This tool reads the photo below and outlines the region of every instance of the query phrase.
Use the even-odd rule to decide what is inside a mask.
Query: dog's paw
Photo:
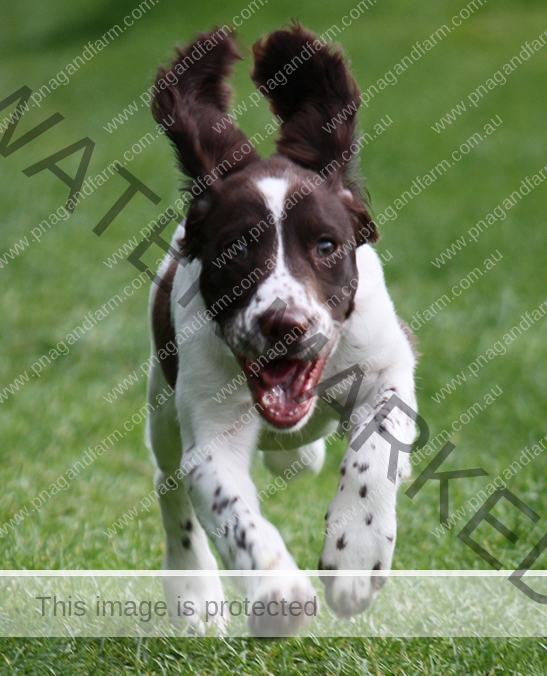
[[[195,576],[173,577],[169,576],[162,579],[168,614],[171,624],[180,629],[187,629],[190,633],[205,635],[212,633],[224,635],[227,631],[225,618],[220,614],[214,615],[208,611],[216,602],[216,607],[220,608],[225,600],[220,579],[216,577]]]
[[[341,522],[335,513],[327,519],[327,534],[318,566],[319,570],[344,571],[362,571],[362,575],[345,575],[341,573],[321,576],[321,580],[324,585],[327,604],[339,617],[350,617],[365,611],[370,606],[375,592],[385,584],[387,577],[378,574],[366,575],[365,571],[390,570],[395,540],[395,514],[391,518],[375,519],[368,511],[359,513],[341,529]]]
[[[248,620],[249,633],[257,637],[277,637],[290,636],[307,624],[316,616],[319,610],[319,605],[316,593],[308,578],[302,577],[272,578],[262,578],[253,595],[252,605],[253,611]]]
[[[352,617],[365,611],[370,607],[375,592],[387,582],[387,576],[352,576],[346,575],[334,576],[321,576],[321,580],[325,587],[325,596],[328,606],[340,617]]]

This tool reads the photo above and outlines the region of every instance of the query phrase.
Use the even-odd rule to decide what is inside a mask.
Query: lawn
[[[0,355],[0,560],[4,569],[160,569],[163,536],[157,503],[110,539],[104,532],[152,490],[152,466],[139,424],[59,493],[44,496],[18,525],[10,521],[93,447],[128,420],[144,405],[146,381],[139,368],[149,351],[146,283],[89,329],[83,321],[139,275],[118,250],[177,198],[180,183],[171,151],[141,99],[159,62],[168,60],[174,43],[188,41],[196,32],[246,16],[246,3],[210,1],[206,5],[160,0],[76,70],[67,66],[139,5],[132,0],[112,4],[102,0],[80,6],[65,0],[23,1],[0,10],[1,101],[25,85],[44,96],[22,119],[11,142],[57,112],[65,119],[18,150],[0,157],[0,259],[2,351]],[[483,522],[473,537],[511,572],[545,533],[547,518],[547,453],[516,467],[523,450],[547,435],[546,406],[547,321],[539,317],[511,341],[503,337],[547,299],[545,263],[545,183],[534,185],[532,178],[547,164],[545,79],[547,47],[532,52],[510,72],[502,67],[547,28],[547,8],[541,0],[485,2],[459,14],[469,3],[452,0],[432,3],[376,0],[335,37],[345,49],[361,89],[371,95],[359,118],[363,132],[390,117],[390,125],[360,152],[359,162],[380,228],[387,283],[398,312],[415,330],[421,357],[417,373],[419,408],[434,438],[447,429],[456,448],[441,470],[484,468],[490,476],[450,481],[450,512],[466,507],[466,517],[440,535],[438,483],[429,481],[412,500],[400,492],[394,569],[490,569],[490,565],[456,536],[481,501],[475,497],[514,464],[506,487],[541,516],[536,525],[504,499],[495,508],[496,517],[521,537],[516,546]],[[243,674],[546,674],[547,642],[535,639],[316,639],[269,640],[0,639],[0,674],[226,674],[237,670]],[[264,502],[264,511],[281,532],[300,567],[315,569],[322,542],[323,516],[336,486],[343,445],[336,443],[319,477],[302,476]],[[132,199],[100,237],[92,231],[128,186],[121,176],[114,174],[81,202],[68,219],[61,208],[70,189],[47,169],[28,177],[23,170],[84,137],[95,143],[86,176],[95,177],[116,160],[127,161],[126,168],[162,199],[157,205],[141,194]],[[244,20],[238,32],[245,58],[236,68],[234,106],[251,95],[249,47],[258,36],[295,18],[319,34],[339,25],[358,3],[270,0]],[[272,117],[263,101],[239,117],[248,136],[263,131]],[[134,370],[141,376],[110,403],[106,395]],[[533,183],[527,194],[498,210],[527,176]],[[274,479],[258,464],[253,472],[260,490]],[[423,44],[445,24],[451,27],[430,50]],[[418,179],[425,186],[403,205],[400,198]],[[73,176],[81,155],[58,163]],[[63,349],[59,343],[80,326],[82,336]],[[69,71],[68,83],[53,87],[50,81]],[[144,257],[151,267],[161,254],[158,248]],[[274,148],[269,138],[258,149],[266,155]],[[15,101],[0,112],[0,121],[14,109]],[[533,566],[547,569],[545,552]],[[436,127],[461,101],[466,105]],[[428,464],[425,457],[414,469],[414,477]]]

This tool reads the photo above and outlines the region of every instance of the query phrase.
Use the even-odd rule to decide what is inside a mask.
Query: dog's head
[[[276,31],[254,45],[255,66],[252,77],[260,93],[267,98],[276,117],[259,133],[249,139],[235,126],[234,115],[227,114],[231,89],[224,83],[238,54],[234,39],[224,29],[200,35],[198,40],[179,52],[170,69],[160,69],[153,106],[154,119],[162,124],[176,149],[182,172],[193,182],[185,188],[191,194],[182,253],[201,262],[200,291],[224,338],[243,368],[254,397],[264,418],[278,429],[295,430],[311,415],[313,397],[304,394],[319,382],[324,364],[336,345],[344,322],[352,312],[357,285],[356,246],[377,240],[377,232],[355,182],[350,178],[349,163],[360,147],[355,141],[355,114],[359,104],[359,91],[339,50],[316,39],[297,24],[288,30]],[[265,160],[254,149],[277,126],[281,127],[276,154]]]

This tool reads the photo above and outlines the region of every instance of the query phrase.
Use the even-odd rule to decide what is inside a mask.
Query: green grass
[[[381,118],[390,114],[394,125],[361,152],[360,161],[376,214],[384,211],[415,179],[429,171],[498,114],[503,125],[383,226],[379,250],[393,255],[384,272],[398,312],[409,322],[498,249],[504,258],[417,332],[421,357],[417,377],[420,411],[436,436],[497,385],[504,391],[500,398],[451,438],[457,448],[442,469],[484,467],[492,476],[450,482],[451,507],[458,508],[515,460],[523,447],[545,436],[547,322],[539,322],[439,405],[430,397],[545,299],[545,183],[439,270],[429,263],[547,162],[545,69],[546,47],[440,135],[429,128],[547,27],[547,10],[541,1],[488,3],[378,95],[361,112],[361,128],[367,131]],[[536,640],[468,639],[401,640],[335,639],[271,641],[233,640],[9,640],[0,643],[0,674],[145,674],[303,673],[355,674],[541,674],[547,671],[546,649]],[[21,170],[86,135],[97,143],[87,175],[96,175],[155,127],[145,107],[110,135],[102,127],[143,92],[158,63],[170,56],[173,43],[187,41],[194,33],[231,20],[243,7],[236,3],[184,4],[163,0],[26,116],[18,126],[17,136],[58,111],[66,120],[0,163],[2,220],[0,255],[62,204],[69,190],[47,170],[28,179]],[[102,396],[148,357],[147,288],[142,288],[61,357],[0,406],[0,526],[67,470],[87,450],[128,420],[144,404],[145,378],[111,405]],[[179,183],[168,144],[162,137],[145,149],[126,167],[163,198],[158,207],[139,195],[99,239],[91,231],[126,187],[116,176],[2,270],[0,391],[82,321],[138,275],[126,261],[109,269],[101,262],[176,199]],[[152,489],[152,465],[143,443],[142,424],[0,542],[0,560],[5,569],[160,568],[163,538],[157,505],[110,541],[102,532]],[[0,35],[3,64],[0,100],[25,84],[36,91],[135,6],[130,2],[76,6],[64,0],[39,3],[21,2],[8,11]],[[406,3],[382,0],[339,36],[362,90],[367,88],[465,5],[455,1]],[[334,446],[319,478],[302,477],[264,503],[264,512],[279,528],[300,566],[315,569],[322,542],[323,515],[336,486],[343,446]],[[399,532],[394,568],[488,568],[487,564],[457,538],[458,527],[438,539],[430,532],[438,525],[438,485],[429,482],[412,501],[399,495]],[[476,538],[511,570],[545,531],[547,512],[545,457],[541,456],[509,481],[507,487],[543,517],[535,527],[507,503],[500,503],[495,514],[521,537],[516,547],[483,524]],[[357,3],[317,3],[274,0],[245,22],[238,33],[245,48],[261,34],[295,18],[322,34]],[[262,131],[271,116],[263,103],[241,118],[248,135]],[[248,97],[251,90],[248,58],[237,67],[235,104]],[[273,478],[261,467],[255,467],[256,484],[263,489]],[[258,149],[265,154],[273,149],[270,140]],[[535,565],[545,567],[546,554]]]
[[[31,640],[7,640],[0,650],[0,657],[6,660],[5,674],[32,675],[51,673],[56,675],[116,676],[126,674],[174,676],[178,675],[215,676],[237,672],[245,676],[280,674],[284,676],[314,676],[320,674],[347,676],[358,674],[362,676],[432,676],[452,674],[480,676],[544,676],[547,662],[546,649],[531,639],[503,641],[488,639],[380,639],[373,641],[362,639],[342,640],[310,639],[264,640],[239,639],[225,640],[206,639],[190,640],[134,639],[72,640],[50,639],[46,642]]]

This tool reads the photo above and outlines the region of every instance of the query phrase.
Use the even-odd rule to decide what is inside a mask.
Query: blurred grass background
[[[393,255],[384,271],[398,313],[409,322],[498,249],[504,259],[417,332],[421,359],[417,374],[420,411],[436,436],[496,385],[504,391],[498,400],[451,438],[457,448],[441,469],[484,467],[492,476],[450,482],[451,509],[457,509],[516,459],[521,449],[547,434],[545,415],[547,336],[545,322],[534,325],[516,343],[438,405],[430,397],[546,298],[544,184],[439,270],[429,262],[547,163],[545,47],[440,135],[430,127],[547,27],[547,8],[542,0],[501,1],[485,5],[362,109],[359,123],[365,132],[387,114],[394,124],[360,153],[360,165],[377,214],[422,176],[498,114],[504,122],[498,130],[382,227],[378,250]],[[52,673],[227,673],[237,667],[242,673],[299,673],[446,674],[546,673],[546,647],[537,641],[472,640],[332,640],[267,642],[246,640],[182,643],[122,641],[5,641],[0,644],[0,674]],[[87,135],[96,144],[87,175],[95,176],[156,126],[144,106],[111,134],[103,128],[146,89],[158,65],[171,57],[174,42],[185,43],[197,32],[231,21],[247,3],[210,1],[195,4],[161,0],[129,28],[21,119],[15,138],[58,111],[66,120],[0,162],[0,256],[66,201],[68,188],[47,170],[28,179],[21,170]],[[158,207],[138,195],[99,239],[91,230],[128,185],[116,175],[1,271],[0,391],[94,311],[136,277],[136,270],[123,260],[109,270],[102,262],[176,199],[180,182],[167,141],[161,137],[138,154],[126,168],[163,198]],[[102,397],[148,357],[147,288],[141,289],[36,378],[0,404],[0,526],[82,457],[83,453],[128,420],[145,403],[144,377],[112,405]],[[152,489],[152,464],[143,443],[142,424],[45,506],[0,540],[0,558],[3,568],[161,568],[163,534],[157,505],[110,540],[103,532]],[[86,42],[96,40],[139,4],[132,1],[80,3],[23,0],[0,8],[1,101],[24,84],[36,91],[83,51]],[[445,0],[436,3],[380,0],[338,36],[363,91],[468,3]],[[323,515],[336,486],[343,445],[337,444],[330,451],[325,468],[317,479],[302,477],[264,503],[264,512],[278,527],[300,566],[315,569],[322,542]],[[430,532],[439,526],[438,485],[429,482],[412,501],[399,495],[399,533],[394,568],[485,568],[489,567],[456,537],[459,525],[439,539]],[[499,503],[495,514],[522,538],[516,547],[483,525],[476,538],[511,570],[545,531],[547,512],[545,457],[540,456],[508,482],[508,487],[543,517],[535,527],[507,503]],[[245,60],[236,67],[234,105],[251,94],[249,48],[256,38],[294,18],[321,34],[358,4],[350,0],[320,4],[302,0],[271,0],[237,29]],[[241,117],[241,125],[248,135],[263,131],[271,116],[264,102]],[[259,490],[274,480],[261,466],[254,470]],[[61,165],[73,174],[79,156]],[[274,147],[270,139],[258,148],[265,155]],[[546,554],[535,565],[545,567]]]

